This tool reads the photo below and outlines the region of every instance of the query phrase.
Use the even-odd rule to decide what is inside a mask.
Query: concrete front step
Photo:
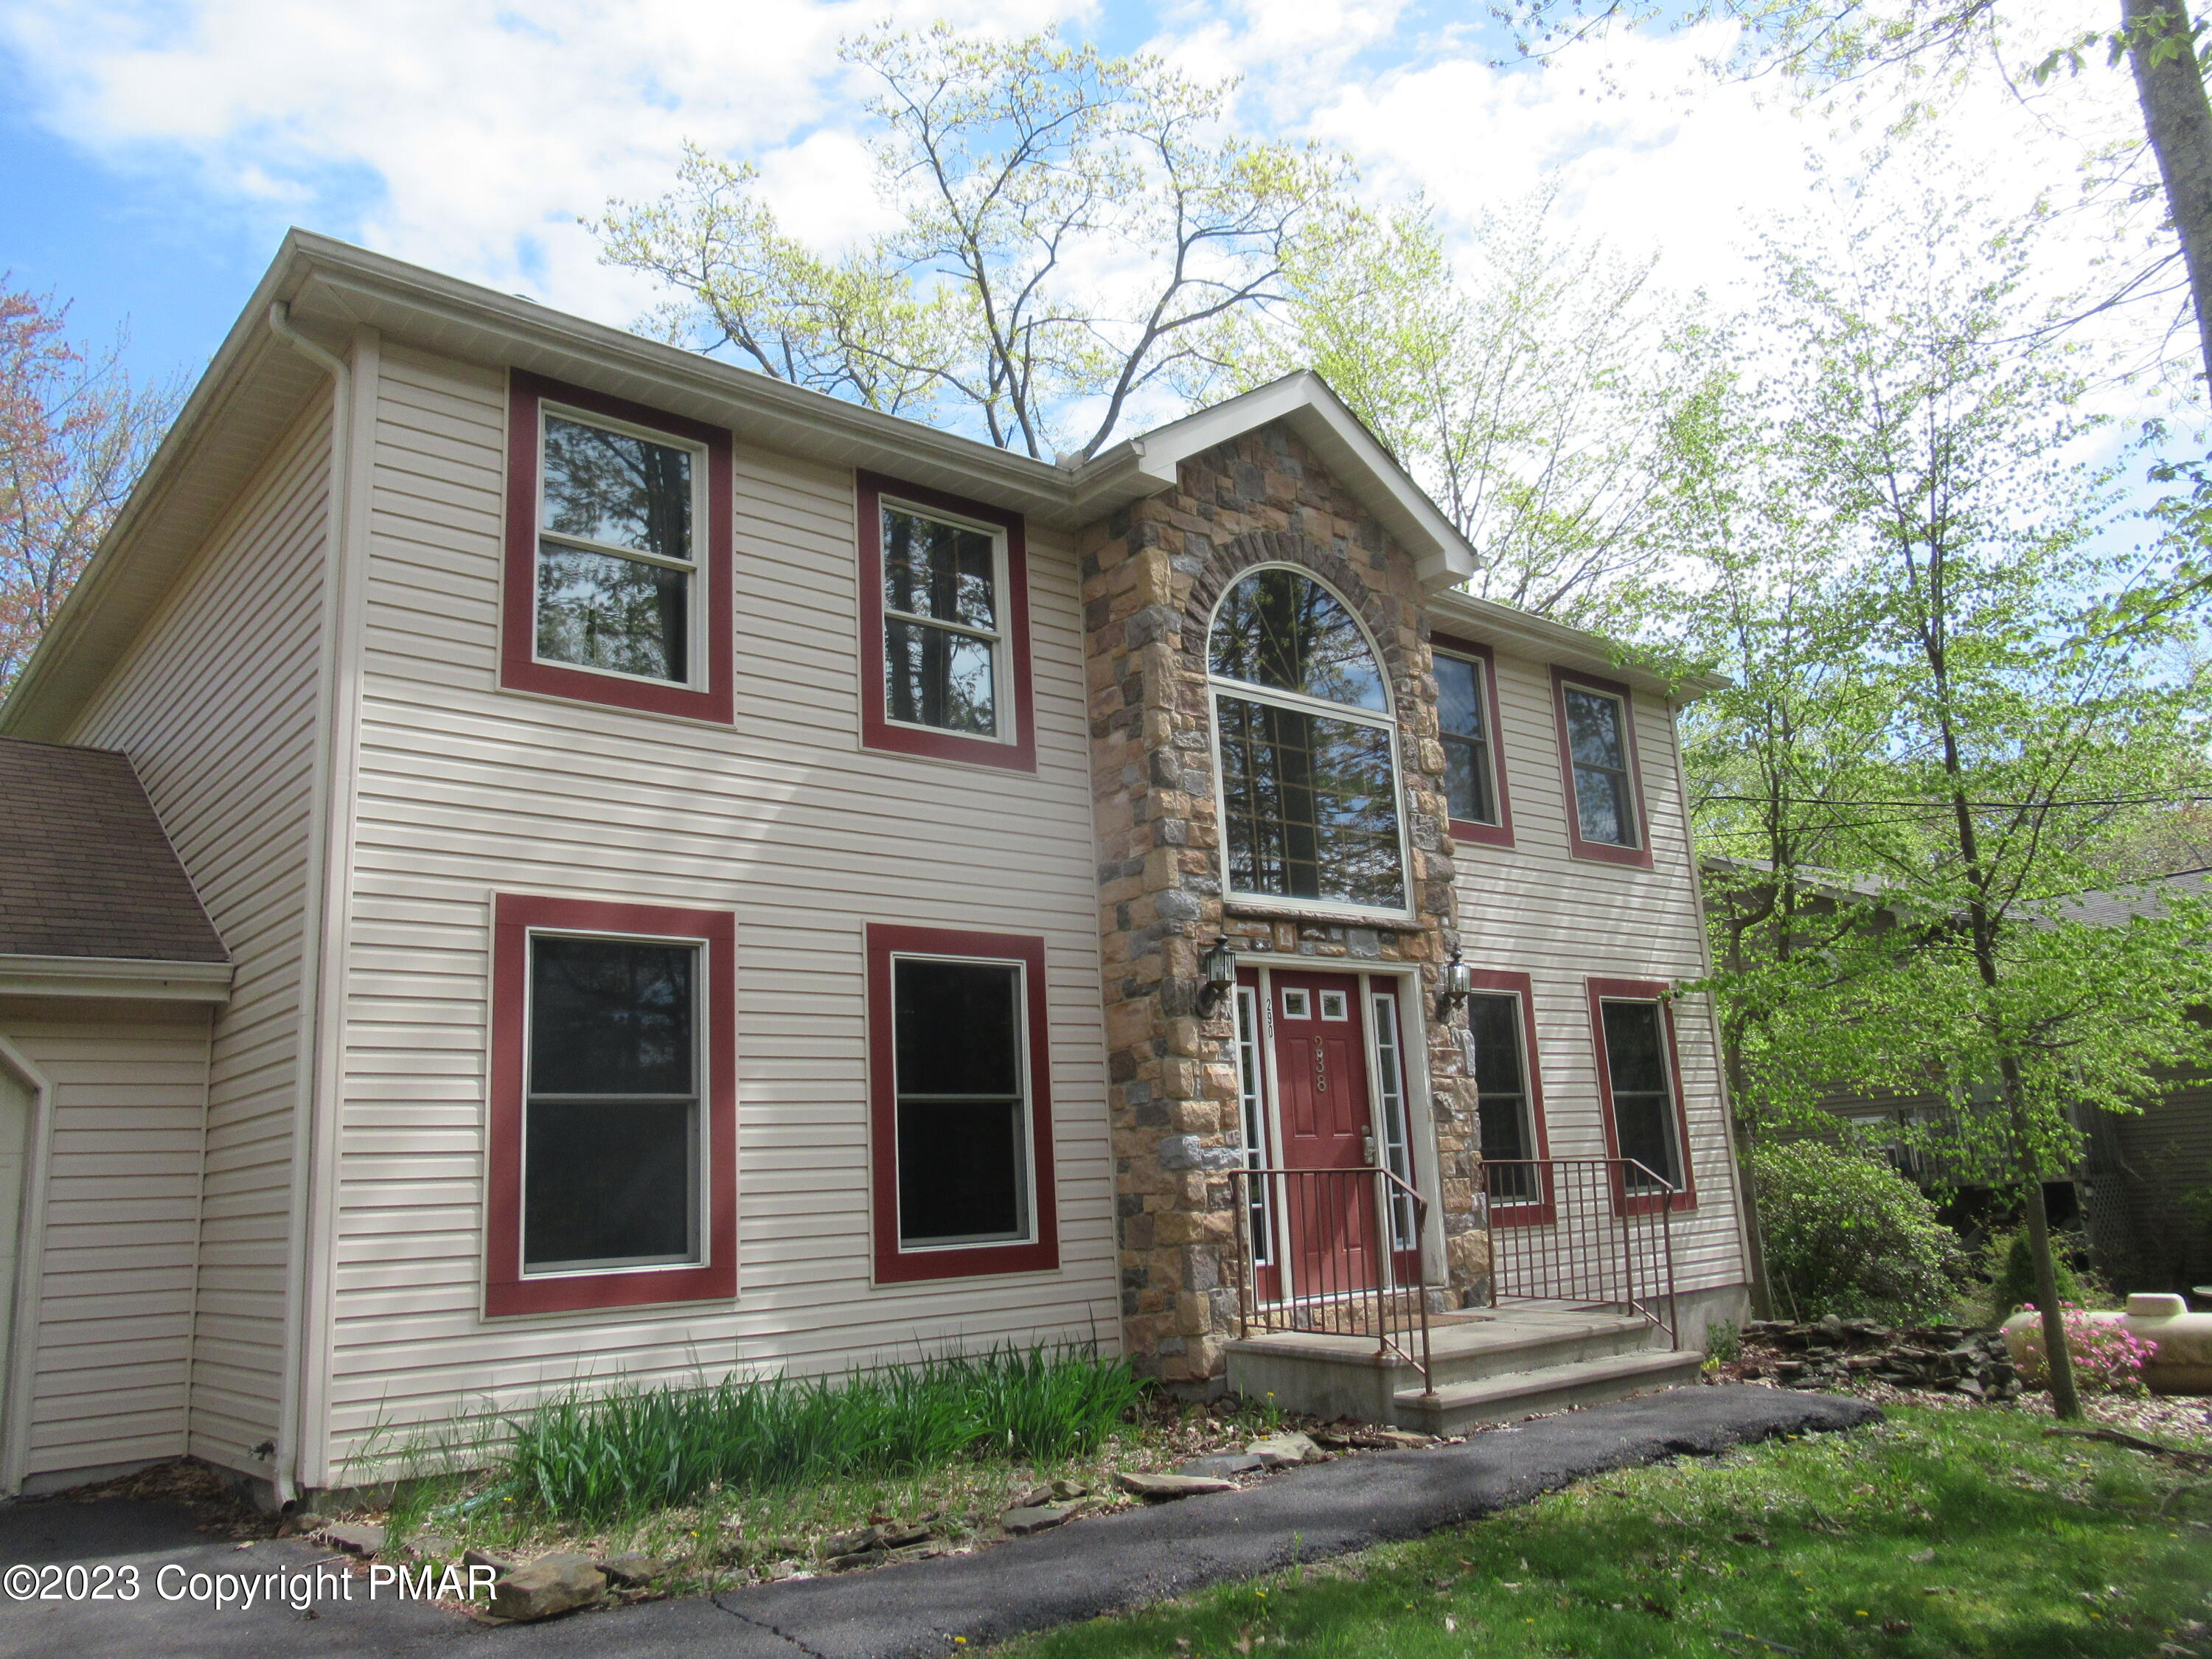
[[[1704,1356],[1694,1351],[1666,1351],[1619,1354],[1547,1365],[1540,1369],[1498,1374],[1476,1381],[1445,1385],[1427,1395],[1418,1386],[1400,1390],[1394,1398],[1392,1418],[1396,1425],[1438,1435],[1455,1434],[1478,1426],[1566,1408],[1623,1399],[1646,1391],[1696,1382]]]

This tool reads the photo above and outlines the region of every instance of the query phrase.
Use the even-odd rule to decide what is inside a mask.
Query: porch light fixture
[[[1438,1000],[1438,1018],[1448,1018],[1453,1010],[1465,1003],[1473,988],[1471,969],[1462,962],[1460,951],[1455,947],[1449,960],[1440,974],[1440,992]]]
[[[1237,970],[1237,954],[1224,933],[1206,951],[1200,962],[1201,984],[1195,1010],[1200,1018],[1208,1018],[1235,988]]]

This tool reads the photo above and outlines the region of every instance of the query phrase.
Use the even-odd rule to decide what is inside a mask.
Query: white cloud
[[[121,168],[192,174],[204,189],[440,269],[621,323],[647,297],[629,275],[603,270],[576,216],[596,213],[609,196],[653,197],[671,182],[683,140],[763,162],[771,197],[807,234],[832,238],[871,229],[880,217],[843,105],[836,41],[887,15],[920,24],[945,15],[962,26],[1023,29],[1080,11],[1078,0],[542,0],[525,15],[495,0],[197,0],[177,9],[125,0],[78,0],[66,9],[17,2],[0,6],[0,33],[46,94],[45,123]]]

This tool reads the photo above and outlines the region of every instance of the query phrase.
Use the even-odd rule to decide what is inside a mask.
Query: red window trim
[[[1677,1214],[1695,1209],[1697,1203],[1683,1083],[1670,994],[1673,988],[1668,981],[1625,979],[1592,978],[1586,980],[1588,1006],[1598,1079],[1601,1115],[1607,1158],[1620,1158],[1609,1056],[1603,1028],[1601,1004],[1607,1000],[1656,1003],[1666,1041],[1670,1089],[1673,1098],[1682,1188],[1673,1199],[1673,1212]],[[1656,1212],[1662,1206],[1661,1195],[1633,1196],[1626,1192],[1624,1180],[1615,1175],[1613,1196],[1616,1213],[1623,1216]]]
[[[1571,854],[1575,858],[1649,869],[1652,868],[1651,826],[1645,805],[1635,732],[1635,708],[1632,689],[1621,683],[1553,665],[1555,718]],[[1565,690],[1570,684],[1619,697],[1621,703],[1624,739],[1638,823],[1638,845],[1631,848],[1585,841],[1581,836],[1565,700]]]
[[[874,1279],[880,1285],[1054,1270],[1059,1265],[1044,945],[1041,938],[871,922],[866,941]],[[1018,961],[1024,964],[1030,1138],[1036,1183],[1030,1203],[1036,1237],[1032,1242],[900,1250],[897,1213],[896,1104],[891,962],[895,954]]]
[[[1449,820],[1452,839],[1510,849],[1515,845],[1510,797],[1504,762],[1494,653],[1490,647],[1449,634],[1432,633],[1431,648],[1474,659],[1480,672],[1486,706],[1492,773],[1499,823],[1490,824],[1455,817]]]
[[[1528,974],[1501,970],[1471,969],[1470,988],[1476,992],[1504,993],[1516,995],[1522,1018],[1525,1087],[1539,1161],[1551,1158],[1540,1078],[1532,979]],[[1534,1203],[1490,1206],[1489,1218],[1492,1227],[1548,1225],[1556,1221],[1556,1195],[1548,1170],[1540,1171],[1540,1200]],[[1480,1119],[1479,1113],[1474,1127],[1480,1148]]]
[[[733,721],[733,458],[728,431],[515,369],[510,372],[505,542],[500,682],[502,688],[609,707],[691,718],[727,726]],[[540,405],[547,400],[700,444],[707,448],[704,539],[695,601],[704,605],[703,686],[663,684],[538,660],[534,655],[540,464]]]
[[[1024,520],[1022,515],[862,470],[855,473],[860,646],[863,680],[860,699],[862,746],[866,749],[1034,773],[1036,766]],[[1006,716],[1012,721],[1012,739],[987,738],[893,723],[884,713],[882,499],[885,495],[928,508],[995,526],[1006,533],[1007,593],[1005,597],[1011,684]]]
[[[502,893],[495,895],[485,1313],[495,1316],[726,1299],[737,1295],[734,917],[730,914]],[[527,937],[532,928],[705,940],[705,1095],[708,1189],[702,1264],[672,1267],[525,1276],[521,1267],[523,1126],[526,1079],[525,1039],[529,981]]]

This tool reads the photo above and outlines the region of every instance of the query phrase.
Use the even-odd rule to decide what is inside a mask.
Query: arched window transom
[[[1406,884],[1389,697],[1373,648],[1345,603],[1315,579],[1291,568],[1268,566],[1246,575],[1225,595],[1215,615],[1207,646],[1220,758],[1227,889],[1232,895],[1403,912]]]

